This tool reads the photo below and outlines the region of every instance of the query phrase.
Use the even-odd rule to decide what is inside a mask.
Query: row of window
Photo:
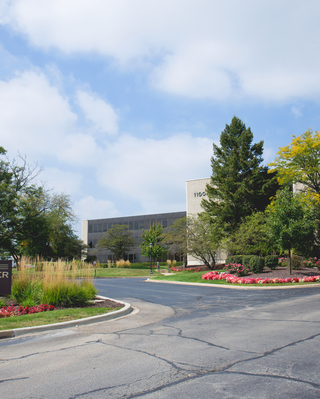
[[[144,220],[130,221],[127,223],[107,223],[89,224],[88,229],[88,233],[94,233],[105,232],[112,228],[115,224],[124,225],[122,224],[128,225],[128,229],[132,231],[135,230],[149,229],[151,225],[156,224],[160,224],[165,228],[173,224],[173,219],[146,219]]]

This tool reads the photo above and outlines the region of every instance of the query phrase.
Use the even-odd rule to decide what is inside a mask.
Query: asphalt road
[[[0,399],[55,398],[147,398],[215,398],[219,399],[242,398],[320,398],[320,287],[310,288],[254,290],[198,286],[187,286],[146,282],[141,279],[100,279],[95,282],[100,294],[129,302],[140,312],[117,320],[0,341]]]

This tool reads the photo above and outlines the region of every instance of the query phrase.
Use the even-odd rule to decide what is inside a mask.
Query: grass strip
[[[63,322],[85,318],[99,315],[111,312],[122,308],[69,308],[67,309],[62,309],[51,311],[37,313],[33,314],[9,317],[5,318],[0,318],[0,330],[9,330],[19,328],[30,327]]]

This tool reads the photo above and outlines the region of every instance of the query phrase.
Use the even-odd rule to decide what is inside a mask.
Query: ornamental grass
[[[67,262],[60,260],[56,262],[39,260],[35,260],[28,258],[22,258],[19,272],[13,276],[12,291],[12,296],[17,302],[25,305],[34,306],[43,303],[57,307],[81,307],[87,305],[89,301],[94,299],[97,292],[90,278],[93,273],[93,265],[78,261]]]

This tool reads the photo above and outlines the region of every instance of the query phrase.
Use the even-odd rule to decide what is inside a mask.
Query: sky
[[[264,139],[264,165],[274,159],[279,147],[291,144],[292,135],[299,136],[308,129],[320,130],[320,24],[320,2],[316,0],[224,0],[29,0],[0,0],[0,146],[5,148],[10,159],[25,155],[29,164],[35,163],[43,169],[39,178],[54,192],[68,194],[78,219],[74,229],[81,236],[81,220],[180,211],[186,210],[185,180],[211,176],[212,143],[218,144],[221,132],[235,115],[253,130],[254,143]]]

